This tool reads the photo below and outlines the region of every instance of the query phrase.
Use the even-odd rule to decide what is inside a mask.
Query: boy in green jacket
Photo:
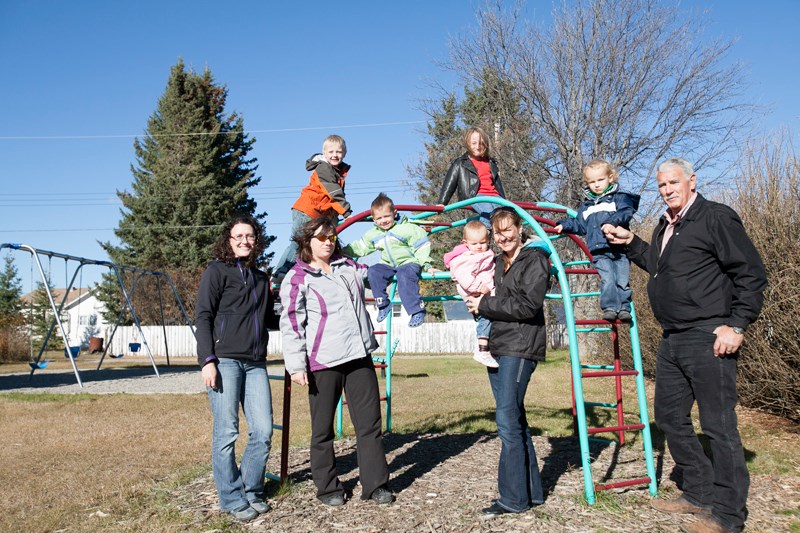
[[[361,239],[350,244],[342,250],[343,254],[353,258],[363,257],[377,250],[381,251],[380,262],[369,267],[368,279],[379,311],[377,321],[382,322],[392,309],[386,290],[392,278],[396,276],[400,299],[406,311],[411,317],[408,323],[409,327],[418,327],[423,323],[425,316],[424,304],[420,296],[419,277],[422,270],[432,273],[439,270],[431,268],[430,245],[426,231],[418,225],[410,222],[404,217],[398,221],[397,211],[392,200],[382,192],[371,204],[371,214],[375,226],[366,232]]]

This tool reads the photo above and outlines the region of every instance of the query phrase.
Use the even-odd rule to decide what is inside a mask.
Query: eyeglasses
[[[255,234],[242,234],[238,235],[231,235],[231,239],[237,242],[242,242],[246,240],[249,242],[255,242],[257,238]]]
[[[323,242],[327,241],[331,243],[335,243],[338,239],[337,235],[325,235],[320,234],[312,236],[319,241],[325,243]]]

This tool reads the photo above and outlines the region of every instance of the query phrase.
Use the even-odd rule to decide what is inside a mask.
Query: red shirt
[[[481,160],[470,158],[471,163],[474,165],[477,171],[479,179],[479,187],[476,195],[478,196],[482,195],[489,196],[500,196],[493,184],[490,162],[487,160]]]

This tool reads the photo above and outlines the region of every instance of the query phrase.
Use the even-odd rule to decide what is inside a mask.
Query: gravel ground
[[[113,394],[118,393],[141,394],[192,394],[205,392],[198,367],[177,365],[169,366],[160,365],[158,369],[160,376],[156,376],[153,366],[140,366],[125,368],[116,368],[108,365],[98,370],[80,369],[80,375],[83,385],[83,390],[79,386],[72,370],[37,370],[32,377],[29,372],[0,375],[0,392],[72,394],[84,393],[95,394]]]
[[[619,532],[642,531],[672,532],[693,518],[668,516],[649,508],[650,493],[643,486],[617,490],[611,495],[599,492],[596,506],[590,507],[582,502],[583,484],[577,441],[573,438],[533,436],[547,494],[546,504],[525,513],[484,521],[478,511],[496,497],[496,470],[500,444],[495,434],[448,434],[386,435],[387,456],[390,462],[391,488],[398,494],[396,503],[383,507],[360,499],[354,438],[347,438],[336,442],[339,472],[344,485],[354,496],[341,508],[329,508],[318,503],[310,477],[307,449],[290,449],[289,472],[295,484],[289,494],[271,500],[273,511],[244,526],[253,532],[340,531],[481,532],[510,531]],[[103,394],[200,393],[205,392],[196,366],[159,367],[160,377],[155,376],[152,367],[116,368],[109,366],[101,370],[81,370],[84,388],[80,389],[71,370],[44,370],[30,378],[28,373],[0,375],[0,392],[79,393]],[[752,475],[747,531],[762,532],[797,531],[800,527],[800,475],[776,477]],[[220,512],[210,472],[171,492],[178,510],[191,516],[194,528],[201,531],[208,517]],[[639,447],[594,446],[593,451],[595,480],[600,481],[605,473],[613,471],[614,478],[641,476],[643,468]],[[677,490],[671,475],[674,465],[668,453],[657,452],[656,461],[661,495],[675,495]],[[278,472],[278,441],[268,470]]]

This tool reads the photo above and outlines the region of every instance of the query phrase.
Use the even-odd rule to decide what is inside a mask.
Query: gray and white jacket
[[[364,300],[368,266],[338,255],[331,260],[331,274],[311,266],[299,259],[282,281],[280,295],[283,308],[280,320],[285,367],[289,374],[304,371],[313,372],[329,368],[370,355],[378,346]]]

